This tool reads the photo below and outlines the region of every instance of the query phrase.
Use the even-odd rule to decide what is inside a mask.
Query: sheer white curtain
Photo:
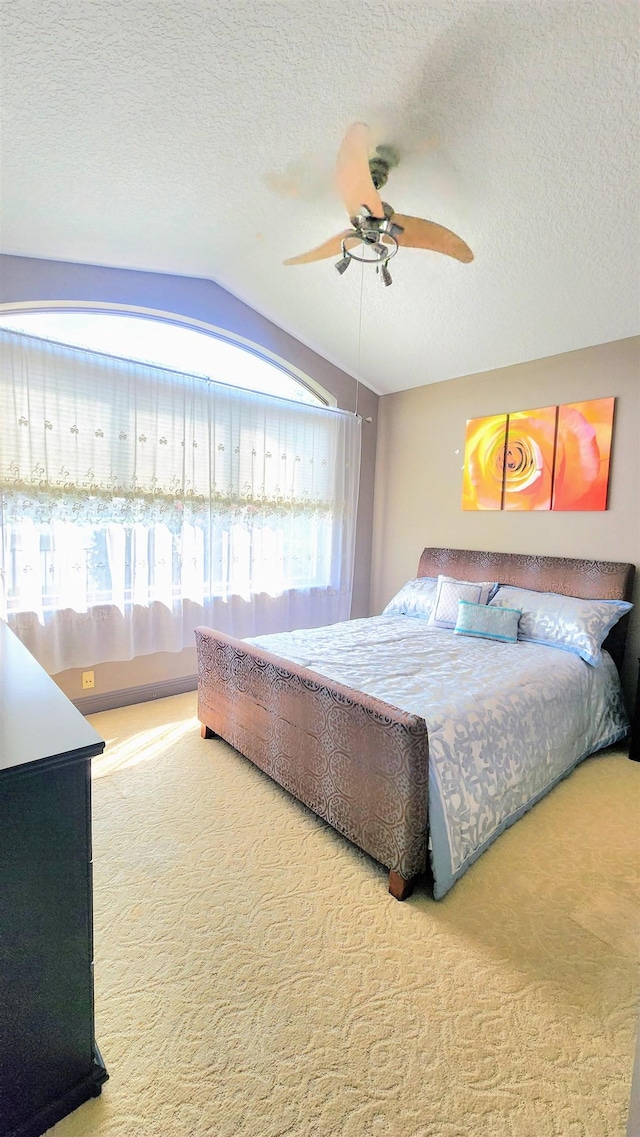
[[[240,636],[345,620],[350,613],[360,455],[360,422],[354,415],[229,387],[200,378],[0,330],[0,613],[49,672],[160,651],[176,651],[193,644],[193,627],[204,622]]]

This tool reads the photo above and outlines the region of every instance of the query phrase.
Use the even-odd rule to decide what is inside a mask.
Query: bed
[[[324,820],[389,870],[389,892],[400,901],[411,894],[416,877],[431,872],[434,898],[440,899],[490,844],[585,757],[620,740],[629,731],[618,674],[622,662],[634,572],[633,564],[425,547],[411,588],[424,612],[394,599],[380,616],[333,626],[241,640],[210,628],[196,628],[198,663],[198,715],[204,738],[220,736]],[[608,604],[602,652],[584,653],[532,632],[528,641],[521,638],[527,605],[579,605],[579,601]],[[517,620],[518,640],[463,633],[462,627],[431,622],[448,587],[455,600],[456,589],[441,580],[488,586],[479,604],[465,601],[472,621],[498,607],[506,610],[494,619]]]

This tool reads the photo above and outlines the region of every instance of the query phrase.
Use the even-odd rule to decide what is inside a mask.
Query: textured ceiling
[[[629,336],[639,331],[638,96],[634,72],[639,38],[637,0],[394,0],[216,0],[109,0],[3,0],[2,252],[212,278],[317,351],[384,393]],[[349,224],[333,183],[333,162],[345,128],[357,119],[370,123],[375,141],[395,142],[402,156],[382,195],[400,212],[436,219],[462,235],[477,255],[470,266],[424,251],[401,249],[391,266],[395,283],[386,290],[371,267],[338,276],[331,259],[308,266],[283,267],[280,262],[325,240]]]

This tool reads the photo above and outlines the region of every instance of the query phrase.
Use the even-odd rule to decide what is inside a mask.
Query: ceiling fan
[[[475,257],[468,245],[452,231],[432,221],[396,213],[391,205],[381,200],[378,190],[386,184],[390,170],[399,164],[399,156],[392,146],[378,145],[370,158],[369,128],[363,123],[354,123],[346,132],[338,153],[336,165],[336,182],[352,225],[309,252],[284,260],[285,265],[303,264],[342,254],[335,267],[342,275],[353,260],[375,264],[385,286],[393,283],[387,264],[401,246],[426,249],[447,255],[465,263],[471,262]]]

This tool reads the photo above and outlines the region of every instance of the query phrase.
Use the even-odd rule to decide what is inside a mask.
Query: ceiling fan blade
[[[445,254],[458,260],[467,263],[473,261],[474,255],[468,245],[457,235],[445,227],[428,220],[394,213],[391,221],[403,227],[403,231],[396,238],[400,246],[426,249]]]
[[[375,217],[380,218],[384,216],[382,202],[372,180],[369,168],[369,128],[363,123],[355,123],[346,132],[338,153],[336,165],[336,178],[337,186],[350,218],[362,213],[362,206],[366,206],[370,213]]]
[[[342,242],[348,235],[353,233],[353,230],[348,229],[331,238],[323,244],[313,249],[306,253],[288,259],[283,262],[284,265],[295,265],[308,263],[330,257],[340,255],[342,251]]]

